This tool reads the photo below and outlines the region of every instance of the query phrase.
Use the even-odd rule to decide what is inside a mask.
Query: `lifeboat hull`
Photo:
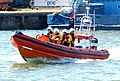
[[[85,49],[87,48],[83,49],[84,48],[69,47],[65,46],[56,44],[49,42],[41,40],[39,40],[35,38],[25,35],[20,32],[12,36],[12,38],[11,42],[14,47],[18,49],[20,53],[24,60],[28,62],[35,61],[43,61],[43,59],[51,59],[53,60],[67,58],[71,58],[86,59],[102,59],[100,60],[107,59],[109,56],[109,52],[106,50],[101,50],[97,51],[99,50]]]

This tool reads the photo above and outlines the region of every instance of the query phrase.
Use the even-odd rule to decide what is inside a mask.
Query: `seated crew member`
[[[70,46],[70,40],[71,38],[69,34],[68,33],[67,29],[65,29],[61,32],[63,32],[61,43],[61,44],[66,46]]]
[[[53,38],[52,36],[52,41],[57,44],[60,44],[61,42],[61,37],[62,37],[60,33],[59,32],[58,28],[55,28],[54,31]]]
[[[72,39],[70,41],[71,48],[72,47],[74,47],[74,42],[77,37],[78,36],[74,33],[74,29],[72,28],[71,27],[69,31],[69,35],[71,35]]]
[[[98,50],[97,49],[98,43],[98,39],[96,38],[94,38],[89,41],[91,42],[90,49]]]
[[[52,28],[49,26],[47,29],[48,33],[47,31],[47,36],[50,40],[51,43],[52,41],[52,39],[51,39],[54,33],[53,32]]]

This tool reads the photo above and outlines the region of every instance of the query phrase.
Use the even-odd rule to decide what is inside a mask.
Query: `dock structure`
[[[0,7],[7,7],[9,3],[12,3],[14,1],[12,0],[0,0]]]
[[[11,11],[0,11],[0,30],[9,30],[24,29],[43,29],[47,27],[47,14],[50,14],[56,12],[60,12],[60,9],[50,9],[42,8],[38,10],[27,10]]]

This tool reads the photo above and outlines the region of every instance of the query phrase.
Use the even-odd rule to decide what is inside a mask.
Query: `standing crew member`
[[[74,15],[72,14],[70,14],[70,19],[69,24],[69,28],[74,28]]]
[[[74,42],[77,37],[78,36],[74,34],[74,29],[72,28],[71,27],[69,31],[69,35],[71,35],[72,39],[70,41],[71,48],[72,47],[74,47]]]
[[[53,35],[53,31],[51,27],[50,26],[47,28],[48,34],[47,32],[47,36],[50,40],[51,43],[52,41],[52,39],[51,39]]]

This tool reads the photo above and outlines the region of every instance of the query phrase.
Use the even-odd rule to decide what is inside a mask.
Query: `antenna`
[[[95,35],[95,26],[96,28],[95,23],[95,9],[94,11],[94,18],[93,25],[94,23],[93,31],[94,31],[93,35]]]
[[[89,14],[90,7],[86,7],[87,12],[86,16],[90,15]]]

